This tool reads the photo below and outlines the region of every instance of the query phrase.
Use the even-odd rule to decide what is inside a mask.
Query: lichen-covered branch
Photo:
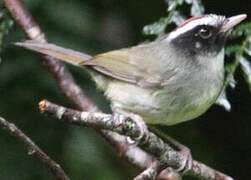
[[[58,164],[53,160],[36,145],[33,141],[18,128],[15,124],[11,123],[4,119],[5,118],[0,117],[0,128],[4,129],[5,130],[9,133],[15,137],[19,140],[23,142],[28,149],[28,154],[31,155],[35,156],[47,165],[51,170],[56,177],[61,180],[69,180],[69,178],[65,173],[63,169],[61,168],[59,164]]]
[[[66,121],[73,124],[101,129],[111,130],[115,132],[117,132],[123,135],[128,135],[133,138],[137,138],[140,134],[140,130],[130,118],[126,118],[125,116],[121,115],[115,115],[107,114],[99,112],[82,112],[60,106],[52,103],[46,100],[42,100],[39,104],[40,112],[45,113],[53,116],[57,119],[62,121]]]
[[[60,120],[79,125],[84,126],[106,129],[113,130],[123,135],[128,135],[133,139],[137,139],[139,132],[139,128],[136,123],[132,120],[122,118],[125,122],[121,122],[118,118],[114,116],[109,114],[90,112],[81,112],[60,106],[52,103],[46,100],[42,100],[39,105],[41,112],[52,116]],[[138,145],[143,149],[157,158],[160,162],[153,161],[153,163],[143,174],[145,177],[145,173],[153,175],[152,173],[153,169],[160,171],[164,170],[168,165],[176,169],[183,165],[182,164],[184,157],[181,153],[176,151],[167,144],[160,138],[154,134],[148,131],[146,137],[148,138],[141,140],[139,140]],[[192,168],[182,173],[182,175],[190,175],[201,179],[220,180],[232,180],[232,178],[217,171],[197,161],[193,160]]]

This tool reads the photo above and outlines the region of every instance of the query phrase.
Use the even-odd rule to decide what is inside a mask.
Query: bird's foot
[[[148,130],[146,123],[144,121],[141,116],[138,115],[133,113],[126,110],[117,108],[116,111],[118,113],[124,115],[124,116],[130,118],[139,128],[139,132],[140,130],[138,137],[136,137],[132,139],[130,137],[129,142],[131,143],[135,143],[135,142],[139,143],[143,143],[147,140]]]
[[[180,143],[178,148],[180,149],[179,153],[180,151],[180,155],[181,153],[183,157],[182,159],[183,159],[181,164],[179,168],[177,170],[178,172],[182,172],[185,173],[191,169],[192,169],[193,164],[193,160],[190,149],[187,147],[181,144]]]
[[[160,130],[150,126],[150,129],[164,140],[165,142],[170,143],[177,149],[182,156],[182,160],[180,167],[176,170],[179,172],[186,172],[191,169],[193,165],[193,161],[190,149],[179,142],[166,134],[161,131]]]

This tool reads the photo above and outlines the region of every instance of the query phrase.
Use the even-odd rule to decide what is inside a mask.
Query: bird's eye
[[[201,28],[198,33],[201,38],[206,39],[210,38],[212,35],[212,31],[208,28]]]

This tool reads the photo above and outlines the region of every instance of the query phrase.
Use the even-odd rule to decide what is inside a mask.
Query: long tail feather
[[[71,64],[78,66],[84,62],[92,58],[92,56],[69,49],[63,48],[59,46],[53,44],[47,43],[43,43],[31,40],[30,40],[23,42],[18,42],[14,44],[18,46],[24,47],[31,50],[42,53],[42,54],[49,55],[56,58],[64,61]]]

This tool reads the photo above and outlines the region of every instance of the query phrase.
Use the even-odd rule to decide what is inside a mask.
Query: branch
[[[95,112],[100,111],[97,107],[84,93],[76,84],[72,76],[66,68],[60,63],[56,60],[48,56],[44,56],[46,65],[56,79],[58,84],[63,92],[65,93],[78,108],[82,110]],[[121,155],[132,163],[144,169],[151,166],[156,159],[150,155],[146,153],[139,148],[135,146],[128,144],[124,136],[121,136],[116,133],[109,131],[105,130],[101,130],[101,134],[107,139],[110,144],[114,145]],[[12,15],[16,20],[22,27],[26,33],[31,39],[40,41],[44,42],[46,39],[44,34],[37,24],[32,18],[30,14],[24,6],[20,0],[4,0],[6,7],[11,11]],[[169,163],[175,167],[179,167],[180,163],[178,163],[177,159],[182,159],[182,157],[176,152],[171,149],[161,140],[158,137],[151,133],[148,133],[151,135],[149,137],[156,140],[156,142],[161,144],[144,144],[140,146],[148,151],[151,149],[155,150],[153,154],[157,157],[163,157],[163,162],[169,164]],[[231,179],[209,168],[204,165],[194,161],[193,166],[193,170],[187,172],[187,174],[196,175],[194,176],[201,177],[203,173],[209,179],[216,179],[220,180],[227,179]],[[172,151],[176,156],[170,156]],[[203,170],[208,170],[208,172],[204,172]],[[170,149],[170,152],[166,151]],[[164,155],[163,152],[166,152]]]
[[[57,60],[49,56],[43,56],[46,65],[57,81],[57,83],[61,89],[63,93],[67,95],[71,101],[75,104],[77,108],[84,111],[101,112],[101,111],[84,93],[75,82],[70,72],[66,69],[64,65]],[[146,153],[139,148],[128,143],[125,137],[113,132],[109,131],[101,130],[100,132],[107,141],[116,148],[120,155],[125,159],[131,163],[143,169],[147,168],[152,162],[154,158],[150,155]],[[4,0],[5,5],[10,11],[13,17],[23,29],[29,38],[43,42],[47,40],[46,39],[45,35],[42,31],[39,26],[34,20],[29,12],[25,7],[23,3],[19,0]]]
[[[46,100],[42,100],[39,105],[41,112],[54,117],[61,121],[83,126],[106,129],[115,131],[123,135],[127,135],[136,140],[140,132],[140,130],[136,122],[135,124],[133,120],[127,119],[113,115],[95,112],[82,112],[63,107],[52,103]],[[160,159],[158,163],[154,160],[149,169],[142,173],[142,175],[148,175],[155,176],[152,169],[158,170],[158,172],[162,171],[165,167],[170,166],[175,169],[179,168],[182,164],[184,158],[183,154],[176,151],[167,144],[160,138],[154,134],[148,131],[146,137],[149,137],[140,141],[139,139],[138,145],[143,149],[149,153]],[[192,168],[182,173],[182,175],[188,175],[199,178],[214,180],[232,180],[232,178],[207,166],[200,162],[193,160]]]
[[[16,124],[11,123],[0,117],[0,127],[5,130],[9,133],[14,136],[19,140],[23,142],[28,149],[29,151],[28,155],[33,155],[35,156],[47,165],[51,170],[54,175],[60,180],[69,180],[69,178],[59,164],[58,164],[53,160],[36,145],[31,139],[22,132],[19,128],[14,125]]]
[[[50,115],[59,120],[82,126],[93,127],[93,128],[110,130],[118,133],[124,135],[129,136],[135,139],[140,136],[140,130],[138,126],[133,122],[133,120],[122,115],[115,115],[107,114],[99,112],[82,112],[60,106],[52,103],[46,100],[42,100],[39,104],[40,111],[49,115]]]

